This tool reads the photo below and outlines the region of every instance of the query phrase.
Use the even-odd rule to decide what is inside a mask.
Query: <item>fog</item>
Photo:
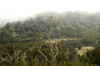
[[[58,12],[74,11],[79,11],[91,13],[95,12],[99,12],[100,10],[99,5],[100,7],[99,0],[1,0],[0,3],[0,27],[2,27],[8,22],[18,21],[19,20],[23,20],[29,17],[32,17],[39,13],[44,12],[51,11],[56,12],[60,13]]]

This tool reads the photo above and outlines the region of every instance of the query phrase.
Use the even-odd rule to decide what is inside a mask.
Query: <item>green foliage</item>
[[[64,66],[73,66],[74,64],[72,62],[66,61],[64,62]]]
[[[82,45],[83,44],[79,44],[78,47],[79,51],[81,49]]]
[[[43,59],[40,63],[40,66],[45,66],[45,63]]]
[[[99,39],[98,44],[100,47],[100,41]]]
[[[29,61],[27,65],[27,66],[31,66]]]
[[[75,61],[74,66],[83,66],[83,64],[81,62]]]
[[[14,48],[18,49],[18,48],[22,50],[22,53],[28,49],[24,47],[29,47],[38,44],[44,44],[40,50],[51,60],[50,52],[50,48],[48,48],[47,43],[46,43],[42,40],[47,40],[47,35],[50,34],[51,34],[50,38],[53,39],[57,38],[59,37],[59,33],[63,38],[71,38],[73,39],[61,41],[57,46],[59,50],[59,55],[56,57],[57,61],[55,61],[59,64],[54,63],[54,66],[74,66],[93,66],[93,64],[95,64],[94,66],[96,66],[96,64],[100,64],[99,62],[100,52],[99,46],[94,49],[90,51],[87,51],[87,56],[81,56],[79,57],[80,61],[77,61],[75,62],[77,54],[78,53],[74,52],[75,50],[75,48],[81,49],[82,45],[85,46],[90,46],[88,45],[95,46],[100,45],[100,16],[99,16],[96,14],[87,14],[83,13],[83,14],[76,12],[67,12],[69,13],[59,14],[55,14],[53,13],[48,15],[42,14],[44,15],[38,15],[37,17],[33,18],[29,18],[23,21],[17,21],[15,24],[14,22],[10,23],[10,22],[6,24],[6,26],[2,28],[0,28],[0,47],[4,47],[5,48],[0,48],[0,51],[4,51],[5,53],[9,53],[13,58],[13,53],[12,46],[14,45],[18,45]],[[34,50],[28,50],[27,54],[27,58],[24,58],[27,60],[27,64],[26,65],[26,61],[22,61],[20,57],[20,59],[14,59],[13,61],[13,65],[16,66],[47,66],[51,63],[47,63],[49,62],[43,60],[44,58],[39,52],[38,53],[36,49]],[[1,66],[5,66],[10,65],[10,64],[6,62],[2,62],[1,65]],[[1,53],[3,57],[3,59],[6,55]],[[77,40],[75,39],[72,38],[77,38]],[[6,48],[8,49],[3,49]],[[1,57],[0,60],[1,62]],[[7,59],[9,59],[8,57]],[[67,52],[68,51],[70,52]]]
[[[75,48],[79,47],[77,46],[80,45],[80,41],[78,40],[73,40],[71,45],[75,47]]]
[[[100,46],[95,47],[93,50],[88,50],[86,54],[87,54],[87,56],[90,60],[90,62],[96,64],[100,64],[99,60],[100,58]]]
[[[18,59],[15,59],[14,64],[14,66],[19,66],[19,62]],[[23,66],[21,64],[20,62],[20,66]]]
[[[68,50],[70,52],[74,52],[75,51],[75,47],[74,46],[70,46]]]
[[[0,62],[0,66],[7,66],[5,64],[1,63]]]
[[[16,21],[14,24],[14,22],[10,23],[10,22],[6,24],[6,26],[2,28],[0,28],[0,43],[12,43],[27,42],[34,42],[38,41],[37,42],[41,40],[40,37],[44,38],[42,39],[47,39],[47,34],[51,32],[53,33],[51,34],[50,38],[57,38],[59,37],[59,33],[66,38],[72,38],[74,37],[81,38],[91,32],[92,33],[93,31],[96,35],[95,31],[96,32],[99,34],[100,31],[99,28],[100,24],[100,20],[98,15],[96,14],[91,14],[91,15],[83,13],[81,14],[82,13],[72,12],[67,12],[69,13],[59,14],[55,14],[54,16],[54,13],[50,15],[49,13],[49,16],[47,12],[45,15],[45,13],[41,15],[41,14],[34,18],[29,18],[23,21],[24,22],[20,21]],[[86,45],[91,43],[93,44],[95,42],[94,39],[88,42],[89,41],[85,41],[90,39],[91,39],[91,38],[84,40],[84,37],[82,43],[83,44],[87,43],[86,44]],[[99,35],[96,37],[99,41]],[[75,44],[78,44],[76,41]]]
[[[78,61],[73,62],[65,61],[67,62],[62,63],[64,62],[60,62],[58,66],[100,66],[100,65],[92,64],[86,63],[88,64],[82,64],[82,63]]]
[[[86,66],[89,66],[89,64],[88,62]]]
[[[88,57],[84,55],[80,56],[79,60],[80,58],[80,60],[83,64],[90,63],[90,61]]]
[[[34,60],[34,66],[39,66],[39,58],[38,60],[37,55]]]
[[[31,58],[30,65],[30,66],[34,66],[34,62],[33,58]]]
[[[48,66],[48,64],[46,60],[45,59],[45,63],[44,66]]]
[[[21,60],[19,66],[27,66],[26,62]]]
[[[99,46],[92,50],[87,52],[87,56],[86,55],[83,55],[76,59],[76,55],[77,53],[76,52],[72,52],[68,54],[69,61],[65,59],[65,60],[61,60],[67,57],[63,57],[63,58],[61,56],[65,56],[61,54],[61,56],[59,55],[58,56],[60,56],[59,58],[62,58],[62,59],[59,60],[57,56],[57,61],[56,62],[55,61],[53,66],[100,66],[98,61],[99,61],[99,51],[100,51],[99,49],[100,49],[100,47]],[[41,59],[41,57],[37,57],[42,55],[38,55],[37,53],[33,61],[33,53],[32,52],[34,52],[33,50],[32,52],[29,51],[29,52],[27,53],[27,58],[26,59],[27,59],[27,62],[25,60],[22,60],[21,58],[18,60],[18,59],[14,59],[12,63],[14,63],[12,66],[52,66],[52,64],[51,63],[48,63],[49,62],[43,59]],[[2,62],[2,63],[0,63],[0,66],[10,66],[10,64],[6,62]],[[17,48],[23,49],[18,46],[15,47],[16,50]],[[13,53],[10,53],[11,55],[14,56],[12,55]],[[0,57],[0,61],[1,61],[1,57]],[[5,55],[4,56],[2,55],[3,57],[5,57]],[[29,56],[28,54],[30,54]],[[77,59],[79,59],[78,61]],[[4,51],[1,49],[1,50]],[[98,61],[95,61],[98,60]],[[95,52],[95,54],[94,53]],[[30,55],[32,55],[30,56]],[[87,56],[89,56],[87,57]],[[97,59],[95,60],[95,59]],[[9,51],[9,50],[8,51]],[[10,50],[11,51],[11,50]],[[24,50],[25,51],[25,50]],[[31,54],[32,53],[32,54]],[[96,56],[96,57],[95,57]],[[98,63],[97,63],[98,62]]]
[[[60,62],[58,66],[64,66],[64,63]]]
[[[75,51],[73,52],[72,52],[68,55],[69,61],[74,62],[76,58],[75,55],[76,57],[77,52]]]
[[[41,66],[48,66],[48,65],[47,61],[41,60],[40,65]]]

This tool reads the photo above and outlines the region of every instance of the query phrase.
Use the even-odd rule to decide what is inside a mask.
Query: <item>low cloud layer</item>
[[[100,7],[99,0],[15,0],[17,1],[13,0],[3,0],[1,1],[0,2],[0,26],[1,26],[8,22],[19,20],[24,19],[28,17],[33,16],[38,13],[48,11],[62,12],[69,11],[78,11],[91,12],[95,12],[100,11],[99,5]]]

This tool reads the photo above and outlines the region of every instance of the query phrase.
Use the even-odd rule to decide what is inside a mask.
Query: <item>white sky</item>
[[[57,12],[70,11],[87,11],[89,12],[100,11],[100,0],[0,0],[0,24],[1,24],[6,21],[7,22],[14,21],[20,19],[21,19],[34,15],[34,14],[46,11],[53,11]]]

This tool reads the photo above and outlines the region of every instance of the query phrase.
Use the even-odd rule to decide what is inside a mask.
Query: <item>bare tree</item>
[[[51,43],[50,38],[51,33],[52,34],[51,32],[48,36],[49,44],[45,45],[49,48],[50,52],[51,53],[47,53],[51,56],[52,56],[52,60],[50,61],[48,57],[43,53],[41,49],[42,49],[43,44],[39,44],[37,43],[30,48],[32,50],[33,49],[34,51],[34,49],[38,51],[45,59],[46,61],[52,64],[52,66],[54,66],[55,61],[56,63],[56,58],[59,52],[58,45],[57,47],[60,37],[56,43]]]
[[[1,59],[0,63],[5,62],[3,61],[8,62],[12,65],[10,66],[13,66],[12,60],[13,62],[13,57],[7,53],[6,53],[2,51],[1,53],[0,51],[0,59]],[[6,56],[7,57],[3,57],[2,54],[5,54]]]
[[[6,62],[10,63],[11,66],[14,66],[13,61],[16,60],[20,59],[24,61],[25,60],[27,51],[22,53],[22,50],[17,48],[16,50],[14,45],[13,47],[13,51],[14,51],[13,55],[10,55],[10,54],[3,51],[0,52],[0,56],[1,62],[0,60],[1,64],[2,62]],[[5,56],[6,57],[3,57],[3,53]],[[21,54],[21,55],[20,56],[20,54]]]

